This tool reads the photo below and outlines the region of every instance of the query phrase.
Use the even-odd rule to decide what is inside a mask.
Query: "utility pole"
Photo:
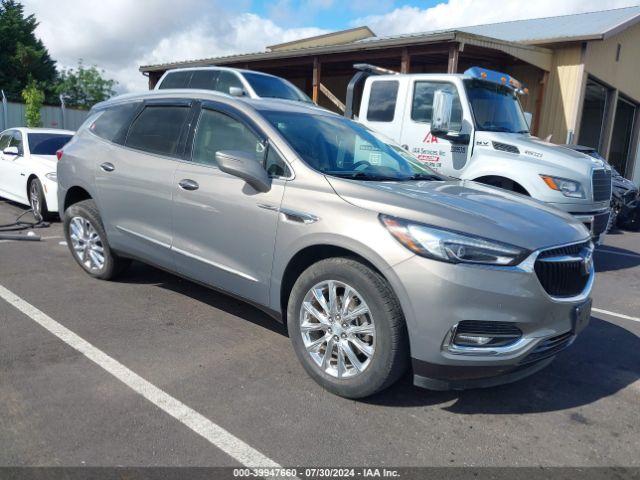
[[[8,107],[6,95],[5,96],[4,90],[0,90],[2,97],[3,114],[2,119],[3,117],[3,123],[2,130],[4,130],[8,128]]]

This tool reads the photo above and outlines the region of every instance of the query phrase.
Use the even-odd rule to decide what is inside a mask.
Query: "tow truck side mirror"
[[[470,141],[470,135],[452,131],[452,127],[451,122],[454,97],[452,93],[437,89],[434,93],[432,108],[432,118],[430,131],[433,136],[443,138],[455,144],[468,144]]]
[[[432,108],[432,116],[431,129],[432,133],[447,134],[451,129],[451,120],[453,104],[453,96],[451,93],[440,90],[436,90],[434,93]]]

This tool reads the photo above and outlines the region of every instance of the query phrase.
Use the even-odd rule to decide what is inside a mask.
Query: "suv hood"
[[[590,236],[585,227],[571,216],[530,198],[470,181],[437,181],[379,182],[350,180],[333,177],[326,177],[332,187],[341,198],[358,207],[418,222],[500,241],[531,250],[557,245],[587,240]]]

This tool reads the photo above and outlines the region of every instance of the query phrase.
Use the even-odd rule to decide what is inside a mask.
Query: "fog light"
[[[465,347],[487,347],[485,348],[507,346],[519,340],[522,336],[522,332],[514,323],[508,322],[480,321],[462,321],[456,327],[450,343],[456,346]]]
[[[472,335],[466,334],[456,334],[454,339],[454,343],[458,345],[471,346],[481,346],[489,343],[492,339],[492,337]]]

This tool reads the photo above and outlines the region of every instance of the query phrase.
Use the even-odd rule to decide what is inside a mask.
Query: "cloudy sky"
[[[414,32],[519,19],[549,16],[621,7],[638,4],[638,0],[539,0],[526,2],[521,0],[447,0],[406,1],[394,0],[280,0],[265,1],[237,0],[233,2],[218,0],[55,0],[23,0],[27,13],[34,13],[40,23],[37,32],[61,67],[75,66],[81,57],[86,64],[95,64],[119,82],[118,90],[122,92],[146,89],[146,80],[138,71],[139,65],[261,51],[268,45],[355,26],[368,25],[378,35]]]

